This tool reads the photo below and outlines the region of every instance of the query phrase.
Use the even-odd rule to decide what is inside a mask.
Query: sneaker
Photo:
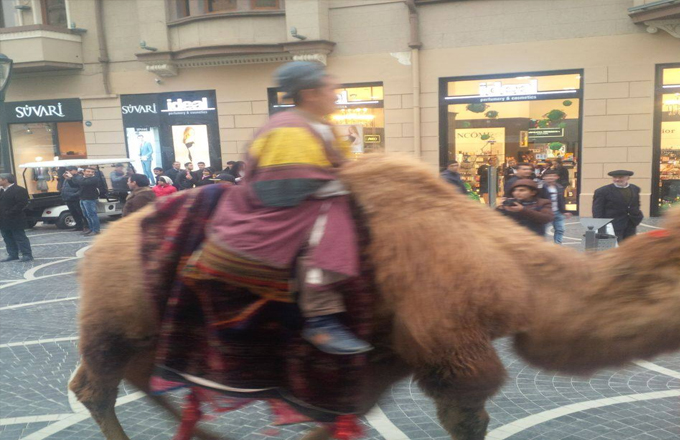
[[[82,234],[84,236],[89,236],[95,234],[95,232],[93,231],[88,231]]]
[[[87,235],[91,234],[92,231],[88,229],[86,231],[85,229],[82,235]]]
[[[19,260],[19,257],[7,257],[7,258],[0,260],[0,262],[4,262],[15,261]]]
[[[35,259],[31,256],[22,256],[20,260],[22,262],[27,262],[32,261]]]
[[[302,331],[302,337],[322,351],[330,354],[343,355],[349,355],[363,353],[374,349],[371,345],[359,339],[333,315],[326,315],[307,319],[305,327]]]

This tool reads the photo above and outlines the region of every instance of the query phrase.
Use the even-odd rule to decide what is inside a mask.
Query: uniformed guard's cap
[[[615,170],[608,173],[609,176],[633,176],[634,174],[634,172],[626,170]]]
[[[285,64],[276,71],[275,78],[279,86],[285,93],[285,98],[293,98],[300,90],[319,88],[322,84],[322,80],[327,74],[325,68],[322,64],[315,62],[296,61]]]

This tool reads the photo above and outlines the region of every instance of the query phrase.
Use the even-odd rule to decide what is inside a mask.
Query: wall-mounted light
[[[140,42],[140,48],[146,50],[154,52],[158,50],[157,48],[153,47],[147,45],[146,41],[142,40]]]
[[[307,38],[308,37],[298,34],[297,29],[296,27],[291,27],[290,32],[291,36],[294,38],[301,40],[306,40]]]
[[[14,5],[15,9],[22,11],[27,11],[31,10],[31,6],[29,5]]]

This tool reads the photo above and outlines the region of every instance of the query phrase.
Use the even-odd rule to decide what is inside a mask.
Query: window
[[[78,159],[87,158],[85,136],[82,122],[39,122],[41,123],[9,124],[14,166],[18,169],[19,164],[41,161],[52,161],[55,156],[61,159]],[[56,191],[58,174],[57,170],[47,169],[37,169],[26,171],[27,190],[32,194]]]
[[[561,73],[544,73],[512,74],[480,77],[446,78],[440,80],[440,123],[443,134],[440,138],[440,165],[445,166],[448,161],[457,159],[464,180],[488,203],[489,184],[482,166],[494,162],[498,164],[500,177],[497,189],[503,188],[503,173],[514,162],[531,162],[539,169],[561,162],[568,172],[560,182],[564,187],[568,211],[578,211],[581,118],[582,76],[580,70]]]
[[[68,26],[66,10],[66,0],[41,0],[41,4],[43,17],[43,23],[48,25],[67,28]]]
[[[265,10],[280,9],[279,0],[251,0],[251,9],[256,10]]]
[[[335,127],[336,133],[340,139],[349,143],[352,152],[356,158],[363,153],[378,152],[383,152],[385,148],[384,131],[385,126],[383,96],[383,83],[368,83],[366,84],[358,84],[344,85],[336,91],[337,95],[337,111],[328,117]],[[283,97],[284,93],[272,87],[269,91],[270,115],[296,106],[291,100]]]
[[[15,8],[15,0],[0,0],[0,27],[6,28],[7,27],[14,27],[19,25],[18,15],[21,12]]]
[[[283,1],[279,0],[169,0],[173,20],[176,19],[191,17],[207,16],[211,14],[230,13],[242,13],[250,11],[264,12],[269,11],[282,11],[284,6]]]
[[[655,157],[653,174],[656,182],[653,186],[653,199],[657,202],[652,204],[652,214],[657,215],[674,206],[680,206],[680,65],[659,66],[657,73],[655,133]]]
[[[237,0],[206,0],[206,8],[207,12],[233,11],[237,9]]]

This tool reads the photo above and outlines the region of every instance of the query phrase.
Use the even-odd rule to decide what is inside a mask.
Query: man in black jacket
[[[83,235],[96,235],[100,234],[100,222],[97,213],[97,203],[100,193],[101,178],[97,175],[97,171],[92,168],[86,168],[83,176],[77,175],[73,175],[67,172],[64,176],[67,184],[81,189],[80,202],[81,208],[91,230]]]
[[[636,228],[640,224],[644,217],[640,209],[640,188],[635,185],[629,183],[629,179],[633,175],[633,171],[619,170],[608,172],[613,179],[613,183],[602,187],[596,190],[594,194],[592,211],[594,218],[614,218],[612,224],[618,241],[620,242],[627,238],[636,234]]]
[[[28,193],[26,189],[15,184],[16,181],[14,176],[3,172],[0,176],[0,231],[6,246],[8,257],[0,261],[3,262],[19,260],[19,252],[21,252],[22,256],[20,261],[25,262],[33,260],[32,252],[29,240],[25,233],[26,221],[24,210],[28,203],[29,199]]]
[[[173,182],[173,186],[175,186],[178,190],[180,189],[179,184],[179,174],[181,171],[181,166],[180,162],[176,161],[172,163],[172,168],[169,169],[164,172],[164,175],[170,177],[170,178]]]
[[[455,160],[449,162],[446,170],[441,173],[441,177],[446,181],[451,184],[457,187],[462,194],[467,195],[468,191],[465,184],[462,180],[460,173],[458,172],[459,168],[459,163]]]
[[[184,190],[193,188],[200,179],[200,177],[193,169],[193,165],[190,161],[185,164],[185,170],[180,170],[178,174],[179,188],[180,190]]]
[[[75,227],[74,231],[83,231],[87,225],[80,205],[80,196],[81,192],[79,187],[75,187],[66,183],[62,183],[61,192],[61,196],[68,207],[71,214],[75,222]],[[75,166],[69,166],[64,170],[69,172],[72,175],[78,174],[78,168]]]

